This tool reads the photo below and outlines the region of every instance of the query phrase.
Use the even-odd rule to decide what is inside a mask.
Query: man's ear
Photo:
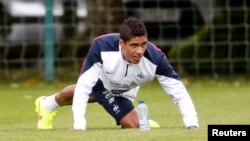
[[[121,39],[119,39],[119,44],[122,48],[125,44],[125,42]]]

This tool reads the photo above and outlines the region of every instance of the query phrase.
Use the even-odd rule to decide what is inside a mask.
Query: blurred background
[[[140,18],[145,24],[147,28],[149,36],[149,40],[157,45],[166,55],[178,73],[184,76],[192,76],[209,75],[216,79],[220,76],[235,75],[240,75],[249,76],[250,72],[250,53],[249,49],[250,33],[249,27],[250,19],[250,0],[52,0],[0,0],[0,81],[13,81],[31,79],[41,79],[47,81],[52,81],[56,79],[68,80],[77,78],[79,70],[89,48],[91,43],[96,36],[107,33],[118,32],[118,29],[124,18],[131,16]]]

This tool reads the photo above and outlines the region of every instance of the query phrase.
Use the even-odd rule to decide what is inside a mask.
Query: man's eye
[[[136,48],[138,46],[136,45],[131,45],[132,48]]]

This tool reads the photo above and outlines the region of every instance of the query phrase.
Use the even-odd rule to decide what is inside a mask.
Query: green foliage
[[[69,106],[58,108],[59,112],[54,121],[55,129],[51,130],[40,130],[36,129],[36,114],[34,111],[34,102],[37,97],[43,95],[50,95],[60,90],[70,83],[65,83],[59,82],[48,84],[39,82],[33,85],[29,85],[26,83],[1,83],[0,88],[0,107],[1,111],[0,118],[0,141],[42,141],[46,140],[50,141],[57,140],[65,141],[72,140],[78,140],[99,141],[103,140],[112,141],[126,141],[130,140],[157,141],[207,141],[207,124],[248,124],[250,115],[249,111],[250,103],[249,87],[250,83],[249,79],[245,79],[239,77],[215,80],[208,78],[200,78],[193,79],[184,78],[183,81],[189,91],[197,110],[200,123],[200,130],[187,130],[184,126],[178,109],[173,103],[171,97],[166,94],[157,82],[154,82],[143,85],[135,102],[136,106],[139,99],[144,99],[148,105],[150,118],[156,121],[160,124],[161,128],[157,129],[152,129],[148,132],[141,132],[137,129],[121,129],[115,123],[112,117],[106,113],[100,105],[96,103],[88,105],[87,114],[87,131],[83,132],[75,132],[71,131],[73,121],[71,107]]]
[[[201,28],[197,33],[183,41],[178,44],[173,45],[171,48],[170,52],[168,53],[168,57],[171,58],[179,58],[183,59],[187,58],[190,59],[194,57],[194,54],[195,46],[199,46],[199,50],[200,54],[197,56],[202,57],[207,57],[211,54],[210,53],[208,50],[207,45],[203,45],[203,43],[205,43],[208,38],[210,32],[209,27],[205,26]]]

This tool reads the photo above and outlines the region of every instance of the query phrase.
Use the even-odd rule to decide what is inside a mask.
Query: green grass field
[[[52,84],[38,83],[34,83],[25,82],[16,84],[12,83],[0,83],[0,141],[52,141],[56,140],[65,141],[73,140],[97,141],[179,141],[207,141],[207,124],[250,124],[250,114],[249,110],[250,104],[250,81],[245,79],[238,78],[218,80],[214,80],[207,78],[198,78],[194,79],[183,79],[192,98],[197,110],[200,124],[200,129],[196,130],[189,130],[185,129],[179,110],[173,103],[171,97],[164,93],[158,82],[153,82],[143,85],[135,102],[136,106],[139,99],[144,99],[148,106],[149,110],[150,118],[156,121],[160,124],[161,128],[157,129],[152,129],[148,132],[142,132],[137,129],[123,129],[115,125],[115,120],[103,110],[101,106],[96,103],[88,105],[87,114],[87,131],[83,132],[75,132],[71,131],[73,121],[71,107],[60,107],[58,110],[59,112],[54,121],[55,130],[40,130],[36,129],[37,119],[34,109],[34,102],[37,97],[43,95],[51,95],[70,83],[56,82]]]

